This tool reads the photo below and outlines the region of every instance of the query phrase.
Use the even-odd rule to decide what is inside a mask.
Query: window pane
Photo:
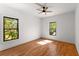
[[[4,36],[3,34],[4,38],[3,36],[5,42],[6,41],[11,40],[18,39],[19,32],[18,27],[18,19],[14,18],[6,17],[4,17],[3,23],[4,21],[4,25],[3,29],[4,27],[3,33],[4,31]]]
[[[49,27],[49,34],[55,36],[56,36],[56,25],[57,27],[56,22],[50,22]]]

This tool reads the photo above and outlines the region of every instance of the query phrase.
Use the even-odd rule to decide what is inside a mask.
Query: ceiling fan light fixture
[[[36,4],[38,5],[42,8],[41,9],[37,9],[35,10],[42,11],[38,14],[43,13],[46,15],[48,13],[53,12],[51,11],[47,11],[48,7],[45,2],[45,5],[42,5],[38,3]]]

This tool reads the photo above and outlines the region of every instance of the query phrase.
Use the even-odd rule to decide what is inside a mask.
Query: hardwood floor
[[[74,44],[63,42],[53,40],[49,39],[37,39],[39,40],[35,40],[21,45],[8,49],[0,52],[0,55],[3,56],[78,56],[78,54]]]

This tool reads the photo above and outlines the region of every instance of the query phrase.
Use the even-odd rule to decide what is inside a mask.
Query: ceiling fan
[[[48,7],[49,8],[46,3],[41,4],[39,3],[35,3],[42,8],[38,9],[35,9],[41,12],[38,14],[43,13],[46,15],[47,13],[51,13],[53,11],[48,11]]]

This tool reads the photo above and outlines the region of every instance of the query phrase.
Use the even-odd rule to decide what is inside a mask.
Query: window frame
[[[52,23],[56,23],[56,34],[51,36],[56,36],[57,34],[57,25],[56,21],[53,22],[49,22],[49,35],[52,35],[50,34],[51,30],[50,25]]]
[[[9,41],[19,39],[19,19],[18,18],[14,18],[5,16],[3,16],[3,41],[6,42],[4,41]],[[17,22],[17,28],[15,30],[18,32],[17,37],[18,38],[7,40],[5,38],[5,29],[6,31],[5,26],[5,18],[9,18],[10,19],[18,21]],[[9,28],[8,27],[8,29],[9,29]],[[13,27],[13,29],[14,29],[14,28]]]

